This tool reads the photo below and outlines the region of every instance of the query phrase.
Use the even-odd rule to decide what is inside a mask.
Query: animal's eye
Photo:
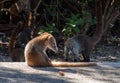
[[[71,47],[66,48],[70,51],[72,51],[74,49]]]

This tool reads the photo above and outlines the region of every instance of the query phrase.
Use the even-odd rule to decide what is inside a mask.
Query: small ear
[[[52,38],[52,36],[50,34],[48,37],[48,40]]]

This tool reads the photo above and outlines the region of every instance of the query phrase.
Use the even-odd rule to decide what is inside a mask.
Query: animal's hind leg
[[[82,54],[84,58],[84,62],[90,62],[90,52],[88,50],[84,50],[83,52],[82,50]]]

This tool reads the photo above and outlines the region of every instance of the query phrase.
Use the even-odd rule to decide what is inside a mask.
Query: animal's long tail
[[[51,62],[51,65],[49,66],[56,67],[82,67],[90,66],[94,66],[98,65],[94,62]]]

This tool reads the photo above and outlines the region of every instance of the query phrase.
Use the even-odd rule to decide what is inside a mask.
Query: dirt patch
[[[120,46],[98,46],[98,48],[97,46],[95,50],[93,50],[93,52],[91,54],[91,59],[93,59],[93,61],[97,61],[98,62],[104,61],[115,62],[120,61]]]
[[[83,67],[35,67],[35,68],[27,66],[24,62],[0,62],[0,83],[32,83],[119,83],[120,81],[120,66],[120,62],[114,62],[110,63],[107,62],[97,63],[97,66]],[[59,74],[61,73],[65,75],[63,75]]]

